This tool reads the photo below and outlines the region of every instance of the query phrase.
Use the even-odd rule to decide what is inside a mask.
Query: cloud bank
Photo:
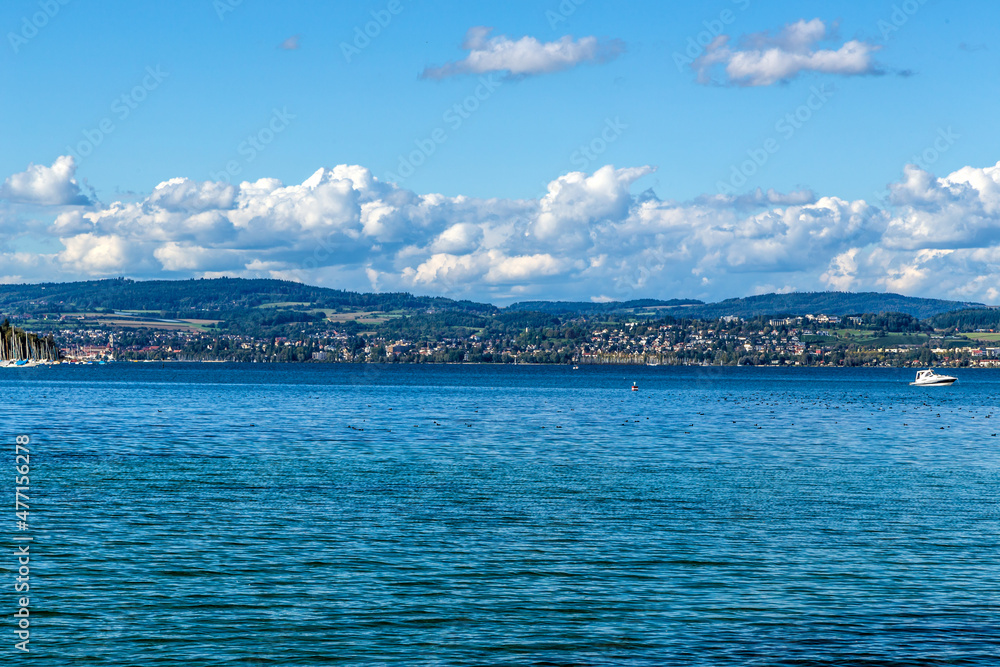
[[[639,180],[653,172],[653,167],[602,167],[592,173],[572,172],[554,179],[539,199],[480,199],[416,193],[376,178],[363,166],[345,165],[318,170],[302,183],[288,185],[269,178],[237,184],[176,178],[161,183],[139,201],[75,204],[76,190],[66,188],[69,158],[60,158],[52,168],[29,168],[30,178],[11,177],[6,185],[31,207],[10,203],[0,211],[0,273],[5,281],[67,280],[119,275],[141,278],[173,278],[229,276],[281,278],[352,290],[401,290],[502,303],[525,298],[602,299],[693,297],[711,300],[771,291],[838,289],[892,291],[915,295],[1000,303],[1000,166],[965,167],[941,178],[909,165],[899,181],[890,185],[884,205],[811,193],[752,192],[738,197],[706,196],[685,202],[659,199],[650,192],[633,194]],[[37,222],[39,202],[48,202],[50,222]],[[22,225],[28,207],[35,223]],[[25,240],[42,251],[24,252]]]
[[[816,72],[848,76],[878,73],[872,55],[880,47],[854,39],[833,50],[816,48],[817,43],[830,38],[830,31],[824,22],[818,18],[810,21],[803,20],[787,25],[776,34],[757,33],[746,36],[741,41],[741,48],[732,49],[729,35],[719,35],[691,66],[697,71],[699,83],[712,83],[721,70],[721,81],[727,85],[750,86],[765,86],[788,81],[803,73]]]
[[[514,40],[504,35],[491,37],[492,28],[479,26],[469,29],[461,47],[469,52],[465,58],[439,67],[428,67],[421,73],[421,78],[438,79],[467,74],[481,74],[495,72],[505,72],[513,77],[543,74],[568,69],[584,63],[601,63],[612,59],[624,52],[624,45],[618,40],[603,42],[592,36],[575,40],[570,36],[565,36],[556,41],[544,43],[527,36]]]

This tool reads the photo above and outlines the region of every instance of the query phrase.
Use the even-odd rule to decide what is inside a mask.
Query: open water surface
[[[914,372],[885,369],[416,366],[412,365],[121,364],[0,370],[4,497],[14,497],[14,435],[30,435],[30,518],[28,531],[16,531],[13,502],[5,504],[1,652],[29,665],[997,665],[1000,659],[1000,371],[958,370],[959,384],[946,388],[909,387]],[[31,654],[15,652],[14,538],[31,535]]]

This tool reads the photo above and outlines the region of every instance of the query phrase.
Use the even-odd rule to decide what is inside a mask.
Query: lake
[[[11,502],[5,520],[7,539],[31,536],[30,664],[147,665],[824,665],[995,664],[1000,635],[1000,371],[956,368],[957,385],[930,389],[907,386],[916,371],[889,369],[477,366],[119,363],[110,365],[0,370],[8,470],[4,494],[14,495],[14,436],[30,436],[30,522],[17,532]],[[13,615],[18,597],[8,584],[2,603]],[[10,582],[16,559],[7,555],[0,564]],[[14,652],[14,620],[3,634]]]

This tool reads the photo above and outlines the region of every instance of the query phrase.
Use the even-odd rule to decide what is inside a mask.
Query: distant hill
[[[622,302],[579,302],[557,301],[536,301],[518,302],[508,306],[503,310],[510,311],[529,311],[551,313],[577,313],[581,314],[623,312],[630,312],[638,310],[657,309],[695,305],[704,305],[704,301],[685,299],[658,300],[654,299],[641,299]]]
[[[501,308],[488,304],[437,297],[414,296],[408,293],[361,293],[306,285],[283,280],[226,278],[170,281],[164,280],[141,281],[120,278],[94,281],[16,285],[0,285],[0,313],[58,313],[102,311],[156,311],[166,318],[178,313],[212,313],[214,318],[240,322],[251,309],[256,319],[262,319],[260,306],[270,304],[280,311],[304,311],[322,309],[344,312],[372,311],[414,313],[457,311],[483,316],[524,318],[531,312],[551,317],[611,315],[672,316],[712,319],[727,315],[747,318],[761,315],[848,314],[899,312],[923,319],[952,311],[982,309],[983,304],[911,297],[888,293],[821,292],[762,295],[707,303],[692,299],[642,299],[605,303],[554,301],[526,301]]]
[[[669,315],[680,317],[713,319],[724,316],[748,318],[764,315],[780,315],[795,316],[809,314],[823,314],[839,316],[866,313],[902,312],[921,319],[956,310],[984,308],[983,304],[911,297],[890,293],[867,292],[861,293],[839,292],[802,292],[785,294],[774,293],[749,297],[735,298],[713,303],[689,299],[656,300],[650,299],[598,303],[557,301],[534,301],[513,303],[505,311],[533,311],[557,314],[591,315],[605,313],[627,313],[652,316]]]
[[[902,312],[921,319],[958,309],[983,308],[983,304],[911,297],[890,293],[866,292],[857,293],[845,292],[802,292],[785,294],[768,294],[749,297],[729,299],[720,302],[669,310],[670,314],[712,319],[728,315],[746,318],[764,315],[787,315],[824,314],[838,316],[866,313]]]
[[[9,311],[21,309],[29,311],[44,309],[50,312],[104,309],[121,310],[192,311],[225,311],[249,308],[271,303],[297,303],[319,308],[338,308],[350,310],[371,310],[454,309],[488,313],[497,311],[496,306],[437,297],[420,297],[405,293],[360,293],[312,286],[283,280],[223,278],[169,281],[165,280],[139,281],[120,278],[94,281],[16,285],[0,285],[0,310]]]

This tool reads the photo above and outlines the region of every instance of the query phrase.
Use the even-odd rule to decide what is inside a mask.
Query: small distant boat
[[[957,378],[951,376],[936,374],[933,369],[917,371],[915,382],[910,383],[911,386],[945,386],[950,385],[957,381]]]
[[[578,370],[579,368],[580,367],[575,365],[571,368],[574,370]]]
[[[631,388],[631,391],[638,391],[638,387],[636,382],[633,382],[633,384]]]

